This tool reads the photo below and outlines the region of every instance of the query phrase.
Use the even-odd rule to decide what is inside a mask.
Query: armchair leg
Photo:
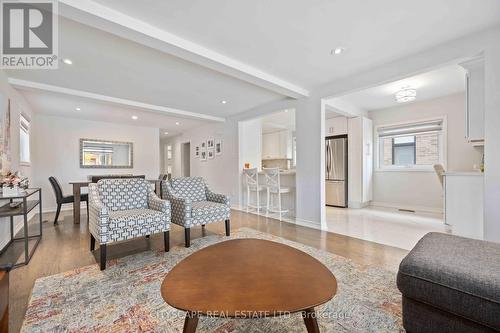
[[[100,244],[100,269],[101,271],[105,269],[106,267],[106,244]]]
[[[226,236],[230,236],[230,220],[228,219],[226,220],[225,221],[225,226]]]
[[[169,245],[170,247],[169,240],[169,231],[166,231],[162,234],[164,234],[164,244],[165,252],[169,252]]]
[[[94,251],[95,249],[95,241],[96,241],[94,236],[91,233],[90,235],[90,251]]]
[[[188,248],[190,247],[190,228],[186,228],[184,229],[185,233],[185,247]]]
[[[89,202],[87,199],[86,203],[87,217],[87,224],[89,221]]]

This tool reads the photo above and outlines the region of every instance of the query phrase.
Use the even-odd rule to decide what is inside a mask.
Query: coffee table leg
[[[315,312],[313,307],[302,312],[302,314],[306,328],[307,328],[308,333],[319,333],[319,327],[317,322]]]
[[[186,315],[184,324],[183,333],[195,333],[197,327],[198,321],[198,315],[195,313],[187,313]]]

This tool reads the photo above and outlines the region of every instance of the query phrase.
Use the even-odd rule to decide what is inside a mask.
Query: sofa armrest
[[[154,192],[151,192],[148,196],[148,207],[151,209],[159,211],[165,213],[170,213],[170,211],[171,205],[169,201],[160,199]]]
[[[230,205],[230,200],[228,196],[223,194],[219,194],[212,192],[206,185],[205,189],[207,200],[213,202],[219,203],[227,205]]]

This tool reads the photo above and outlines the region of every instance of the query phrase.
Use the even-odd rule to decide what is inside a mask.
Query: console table
[[[0,193],[0,200],[8,200],[10,201],[0,207],[0,218],[6,217],[10,217],[10,242],[3,248],[2,253],[15,242],[21,241],[24,242],[24,261],[20,262],[15,262],[13,265],[13,269],[19,266],[28,264],[34,253],[42,237],[42,193],[40,188],[30,188],[16,195],[10,196],[5,196]],[[39,233],[34,235],[29,235],[28,224],[28,213],[38,206],[39,208]],[[23,231],[23,236],[19,237],[15,237],[14,232],[14,216],[23,216],[24,220]],[[10,208],[10,203],[14,202],[15,199],[21,199],[22,203],[18,206],[14,208]],[[36,241],[30,252],[29,247],[29,241],[33,239],[37,240]],[[39,194],[36,199],[35,194]]]

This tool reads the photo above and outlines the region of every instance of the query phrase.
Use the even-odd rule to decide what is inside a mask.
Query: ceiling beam
[[[81,23],[107,32],[178,57],[188,61],[253,84],[290,98],[301,98],[310,96],[308,90],[232,58],[153,26],[147,23],[90,0],[59,0],[59,14],[65,17]]]
[[[218,117],[192,112],[168,107],[144,103],[136,101],[98,94],[85,91],[72,89],[51,85],[36,82],[17,79],[13,78],[8,79],[9,84],[17,88],[46,91],[56,93],[80,97],[124,106],[134,108],[160,113],[167,115],[188,118],[207,120],[218,122],[224,122],[225,118]]]

